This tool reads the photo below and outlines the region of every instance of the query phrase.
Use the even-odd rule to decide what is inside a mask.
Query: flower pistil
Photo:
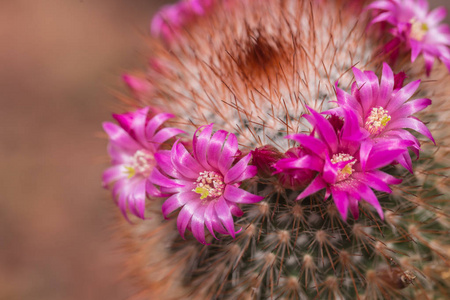
[[[371,134],[376,134],[380,133],[391,119],[391,116],[389,115],[387,110],[380,106],[381,107],[373,107],[369,115],[366,120],[365,127]]]
[[[222,175],[214,171],[203,171],[205,172],[200,172],[199,176],[196,181],[196,188],[191,190],[201,195],[199,199],[213,198],[217,198],[221,196],[225,187],[224,179]]]

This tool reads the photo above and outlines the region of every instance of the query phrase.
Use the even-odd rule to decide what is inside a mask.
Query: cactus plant
[[[115,116],[121,127],[107,123],[105,129],[111,137],[110,153],[121,178],[118,200],[122,214],[129,208],[131,224],[122,217],[118,218],[127,260],[127,276],[139,286],[138,299],[450,299],[450,245],[449,134],[446,127],[450,113],[450,76],[443,63],[436,64],[431,72],[429,51],[411,60],[404,31],[395,37],[395,48],[385,30],[391,23],[383,23],[383,9],[403,2],[399,0],[368,1],[358,0],[190,0],[166,7],[153,19],[150,53],[150,67],[142,74],[128,74],[124,78],[133,93],[131,108],[143,113]],[[356,99],[366,99],[369,84],[377,100],[387,89],[386,99],[405,98],[401,113],[395,114],[392,106],[361,104],[368,120],[358,125]],[[331,134],[349,149],[358,141],[352,155],[343,153],[343,146],[321,159],[306,140],[333,146]],[[329,178],[321,161],[329,161],[337,173],[330,184]],[[126,181],[135,179],[137,169],[140,189],[123,188]],[[446,64],[448,42],[443,42],[438,58]],[[400,115],[415,124],[394,127]],[[218,201],[207,207],[188,205],[193,198],[199,203]],[[356,184],[340,190],[337,185],[350,179]],[[140,142],[147,156],[133,154]],[[109,170],[105,184],[118,180]],[[154,171],[138,169],[138,159]],[[155,133],[163,121],[175,128],[165,128]],[[396,132],[397,142],[389,138],[388,129]],[[201,176],[187,184],[191,172]],[[234,196],[233,202],[221,197],[223,193]],[[136,169],[123,168],[131,159]],[[310,157],[308,168],[299,158]],[[155,118],[145,117],[152,106]],[[145,183],[148,200],[141,198]],[[364,160],[361,148],[370,147]],[[367,147],[368,135],[375,143]],[[426,3],[406,0],[408,4]]]

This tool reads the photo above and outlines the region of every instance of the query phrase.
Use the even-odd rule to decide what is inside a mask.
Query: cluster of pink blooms
[[[450,26],[439,23],[445,19],[447,13],[445,7],[440,7],[430,12],[427,0],[377,0],[369,5],[368,9],[372,10],[377,14],[371,23],[381,23],[389,26],[390,32],[393,36],[393,40],[386,45],[386,52],[392,52],[394,58],[399,55],[398,50],[404,47],[411,52],[411,60],[413,63],[421,53],[425,61],[426,70],[428,75],[430,74],[433,64],[436,58],[442,61],[450,71],[450,50],[448,46],[450,45]]]
[[[336,108],[320,113],[308,107],[310,113],[303,116],[312,126],[311,134],[292,134],[285,137],[299,144],[282,154],[273,145],[267,145],[244,154],[239,150],[237,137],[232,133],[222,130],[213,131],[213,124],[201,126],[194,134],[192,140],[173,139],[184,131],[163,125],[174,115],[155,111],[148,107],[131,112],[113,116],[119,124],[107,122],[102,125],[111,140],[107,148],[113,164],[103,174],[103,186],[110,188],[120,210],[128,221],[128,212],[145,220],[146,198],[165,197],[161,212],[166,219],[178,210],[177,225],[180,234],[183,238],[187,229],[199,242],[206,244],[205,227],[215,239],[215,232],[235,237],[236,233],[233,216],[238,217],[243,215],[240,205],[257,203],[265,198],[242,189],[242,182],[257,176],[276,178],[285,188],[299,191],[297,201],[324,190],[325,201],[331,196],[342,217],[346,220],[349,209],[355,219],[359,217],[359,201],[364,200],[374,207],[382,219],[383,211],[374,190],[387,193],[392,193],[391,186],[402,182],[382,169],[389,165],[398,164],[413,172],[410,150],[418,157],[421,144],[409,130],[416,131],[434,142],[432,135],[425,125],[412,115],[424,109],[432,103],[430,99],[410,99],[419,87],[420,79],[404,86],[405,73],[394,74],[391,68],[385,62],[380,80],[373,71],[362,71],[353,67],[355,80],[349,94],[336,86]],[[426,0],[377,0],[367,7],[379,13],[371,23],[383,22],[390,25],[394,40],[387,47],[391,50],[404,42],[411,51],[412,62],[422,53],[425,59],[427,73],[431,71],[434,60],[438,58],[450,68],[450,30],[448,26],[439,24],[446,15],[445,9],[439,8],[429,13]],[[154,18],[151,27],[153,34],[170,43],[186,23],[195,17],[206,13],[214,5],[214,0],[186,0],[163,8]],[[124,79],[138,98],[150,90],[150,85],[145,81],[125,74]]]
[[[371,204],[383,219],[383,212],[373,189],[388,193],[392,192],[388,185],[398,184],[402,181],[393,177],[380,169],[394,163],[399,163],[412,172],[411,158],[409,153],[410,149],[418,155],[420,148],[419,142],[407,129],[412,129],[426,136],[434,142],[430,132],[423,123],[411,115],[431,105],[430,99],[410,99],[419,86],[420,80],[412,82],[403,87],[404,76],[400,74],[394,75],[390,67],[384,63],[381,80],[371,71],[363,72],[353,67],[353,71],[356,79],[349,94],[336,87],[338,107],[320,114],[310,108],[311,115],[304,116],[313,127],[311,134],[293,134],[286,137],[299,143],[301,155],[296,157],[289,157],[281,159],[274,164],[275,173],[296,175],[300,174],[300,178],[305,180],[305,171],[314,171],[316,175],[296,199],[301,199],[325,188],[325,200],[331,195],[342,217],[346,220],[348,208],[352,212],[354,219],[358,218],[359,211],[358,202],[364,200]]]
[[[242,216],[241,204],[257,203],[264,198],[240,188],[242,182],[260,174],[276,176],[283,185],[290,189],[302,190],[296,200],[303,199],[325,188],[325,200],[331,196],[344,220],[349,208],[354,218],[358,218],[359,211],[358,202],[364,200],[371,204],[383,219],[383,212],[374,190],[391,193],[390,185],[402,182],[380,169],[389,165],[399,163],[412,173],[410,150],[418,156],[421,144],[407,129],[412,129],[434,141],[427,127],[412,115],[432,104],[429,99],[410,99],[419,86],[419,80],[403,86],[404,73],[396,74],[384,63],[380,81],[373,71],[353,70],[356,81],[352,85],[351,94],[337,88],[337,107],[321,114],[308,107],[310,114],[302,116],[314,127],[310,134],[293,134],[285,137],[300,144],[283,154],[278,154],[273,146],[268,145],[257,149],[245,155],[239,150],[237,136],[224,130],[213,131],[213,124],[201,126],[193,136],[192,142],[183,143],[180,139],[173,142],[171,150],[162,149],[169,140],[184,132],[179,129],[161,126],[174,115],[160,112],[149,119],[149,108],[114,116],[119,125],[104,122],[104,128],[110,138],[109,151],[113,165],[103,173],[104,186],[112,186],[112,191],[120,209],[127,219],[127,211],[144,220],[146,196],[167,198],[162,206],[162,212],[165,218],[180,209],[177,219],[178,230],[183,238],[186,230],[190,230],[198,241],[206,245],[205,226],[214,238],[215,232],[235,236],[236,232],[233,218]]]

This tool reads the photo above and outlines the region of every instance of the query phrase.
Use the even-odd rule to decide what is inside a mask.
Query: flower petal
[[[221,153],[222,148],[227,136],[228,132],[227,132],[223,130],[218,130],[209,141],[209,146],[207,150],[207,160],[208,164],[216,170],[219,170],[219,161],[222,151]],[[236,142],[236,152],[238,147]]]
[[[204,245],[206,245],[207,244],[205,238],[205,229],[204,231],[205,223],[205,211],[207,207],[207,205],[199,205],[199,206],[196,211],[193,215],[191,219],[191,230],[194,236],[198,241]]]
[[[303,134],[292,134],[294,135],[289,135],[285,137],[285,138],[297,141],[300,145],[310,150],[314,153],[322,158],[325,158],[325,154],[327,149],[327,146],[320,140],[312,136],[307,135]]]
[[[180,234],[183,239],[185,239],[184,235],[187,227],[191,220],[192,216],[196,213],[197,209],[201,203],[200,197],[191,201],[189,201],[184,205],[179,214],[177,218],[177,227]]]
[[[136,151],[142,148],[142,146],[135,141],[126,131],[114,123],[106,122],[102,124],[105,131],[108,135],[110,139],[111,142],[122,148],[127,149],[132,151]]]
[[[152,140],[158,128],[165,122],[170,119],[176,117],[172,114],[168,113],[162,113],[155,115],[153,118],[148,121],[146,128],[146,133],[147,139]]]
[[[347,214],[349,203],[349,199],[348,195],[344,192],[333,186],[330,187],[332,195],[332,196],[337,208],[341,215],[344,220],[344,222],[347,218]]]
[[[196,193],[191,191],[187,191],[189,192],[176,193],[171,196],[166,200],[165,201],[162,206],[162,210],[163,216],[167,219],[170,214],[179,208],[185,205],[187,202],[192,201],[199,198],[199,194]]]
[[[213,128],[213,124],[209,124],[211,125],[207,125],[199,127],[194,135],[193,140],[194,157],[196,158],[198,162],[202,165],[204,169],[210,169],[210,167],[207,161],[207,151],[211,137],[212,132]],[[201,133],[197,136],[197,132],[202,129]]]
[[[217,214],[218,217],[228,232],[233,238],[235,238],[235,234],[233,217],[232,217],[230,209],[224,198],[225,197],[219,197],[217,201],[215,206],[215,210]]]
[[[317,176],[308,186],[302,193],[300,193],[296,199],[297,200],[302,199],[322,189],[327,187],[327,185],[323,179],[319,176]]]
[[[249,153],[249,154],[240,159],[235,165],[228,170],[228,169],[223,170],[227,173],[225,173],[221,170],[222,174],[225,174],[224,179],[225,184],[235,183],[236,181],[246,169],[251,158],[251,153]]]
[[[226,185],[223,197],[228,201],[229,201],[237,203],[241,203],[250,204],[258,202],[264,199],[264,197],[255,195],[249,192],[239,188],[232,185]]]
[[[179,172],[186,178],[193,179],[197,179],[200,172],[204,171],[200,165],[191,155],[179,141],[176,141],[173,146],[171,153],[171,159],[172,163],[177,170]]]
[[[151,142],[153,142],[155,149],[158,149],[160,144],[161,144],[174,137],[179,134],[182,134],[186,132],[182,130],[177,128],[163,128],[155,134]]]
[[[126,170],[123,165],[114,165],[105,170],[102,176],[102,179],[103,187],[107,187],[110,183],[118,180],[124,178],[128,177],[127,176],[125,172]]]
[[[224,145],[218,162],[218,166],[220,171],[223,175],[227,174],[232,164],[235,159],[235,156],[238,150],[238,142],[236,137],[234,134],[230,133]]]
[[[397,92],[393,95],[390,101],[387,105],[386,109],[390,112],[396,111],[399,107],[409,99],[411,98],[418,88],[420,84],[421,80],[417,80],[410,83],[402,88]]]
[[[311,108],[307,107],[310,111],[312,115],[310,116],[306,115],[304,116],[317,130],[322,139],[327,143],[333,153],[337,151],[338,140],[334,129],[330,122]]]

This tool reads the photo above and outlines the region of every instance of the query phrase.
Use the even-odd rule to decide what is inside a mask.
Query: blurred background
[[[112,300],[129,298],[133,289],[122,278],[119,244],[114,237],[113,220],[117,211],[108,192],[101,188],[101,173],[108,164],[106,153],[107,140],[101,138],[101,121],[112,120],[110,116],[117,106],[113,91],[126,91],[119,76],[127,70],[145,68],[145,36],[152,14],[165,1],[151,0],[2,0],[0,4],[0,39],[2,46],[0,52],[0,240],[0,300],[29,299],[105,299]],[[450,5],[449,0],[429,0],[432,5]]]

